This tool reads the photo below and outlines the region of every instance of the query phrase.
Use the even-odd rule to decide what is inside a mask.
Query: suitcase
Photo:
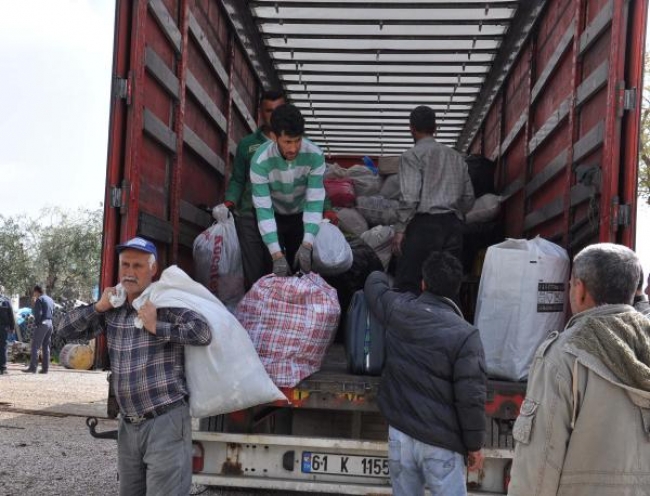
[[[368,308],[364,292],[360,290],[353,295],[347,314],[345,325],[345,346],[349,372],[356,375],[381,375],[385,356],[385,329]]]

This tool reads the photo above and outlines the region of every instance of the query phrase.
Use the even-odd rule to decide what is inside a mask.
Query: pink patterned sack
[[[245,296],[236,309],[237,318],[248,332],[253,343],[267,372],[278,387],[293,387],[306,377],[319,370],[327,350],[334,338],[341,313],[336,290],[329,286],[318,274],[311,273],[300,276],[284,277],[268,275],[259,280]]]

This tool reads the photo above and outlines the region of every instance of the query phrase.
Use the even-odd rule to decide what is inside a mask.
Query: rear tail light
[[[199,473],[203,471],[204,467],[204,449],[201,443],[193,442],[192,445],[192,473]]]

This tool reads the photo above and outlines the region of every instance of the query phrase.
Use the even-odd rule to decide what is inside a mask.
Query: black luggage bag
[[[345,322],[345,346],[349,372],[356,375],[380,375],[384,364],[385,352],[385,329],[368,308],[364,292],[360,290],[353,295],[347,314]]]

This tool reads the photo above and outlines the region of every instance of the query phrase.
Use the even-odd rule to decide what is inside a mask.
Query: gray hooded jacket
[[[628,305],[602,305],[571,317],[563,333],[554,332],[537,350],[529,378],[527,394],[514,428],[514,437],[517,442],[511,475],[510,496],[638,496],[650,494],[650,321]]]

